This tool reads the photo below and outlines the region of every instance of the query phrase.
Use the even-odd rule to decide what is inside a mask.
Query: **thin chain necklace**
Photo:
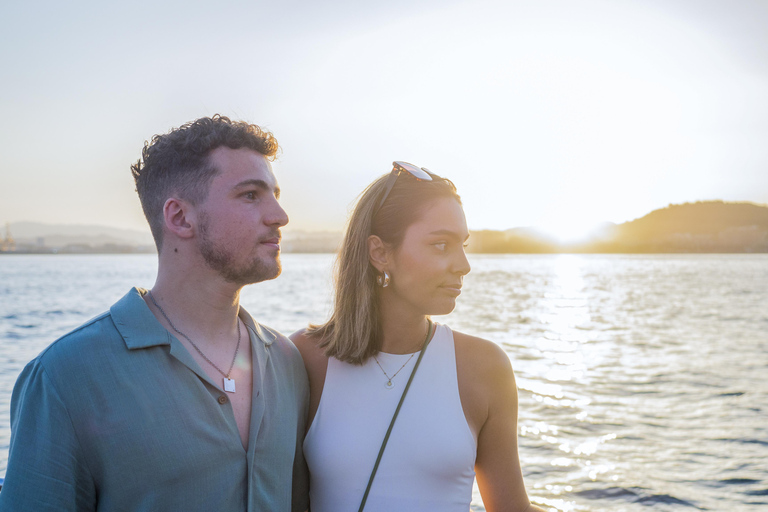
[[[414,357],[416,353],[414,351],[402,366],[390,377],[384,369],[378,360],[375,355],[373,357],[376,363],[383,373],[388,380],[385,385],[386,389],[393,389],[394,385],[392,381],[400,372],[410,361]],[[422,350],[425,345],[430,334],[431,326],[428,322],[428,327],[426,337],[422,345]]]
[[[412,353],[411,355],[395,374],[390,377],[387,373],[383,368],[378,360],[375,355],[373,357],[376,363],[387,378],[388,380],[385,386],[387,389],[391,389],[395,386],[392,381],[397,375],[410,361],[414,357],[415,353]]]
[[[151,292],[149,290],[148,295],[152,302],[157,308],[175,332],[184,337],[208,363],[223,375],[224,392],[235,393],[236,391],[235,380],[229,378],[230,375],[238,354],[241,338],[240,322],[238,317],[237,324],[238,341],[233,359],[228,371],[226,373],[223,371],[209,359],[191,339],[177,328],[175,326],[160,305],[156,301]]]

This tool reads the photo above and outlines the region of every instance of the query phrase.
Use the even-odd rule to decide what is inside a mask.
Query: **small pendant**
[[[231,393],[235,393],[236,392],[235,381],[232,379],[226,378],[223,379],[224,383],[224,391]]]
[[[395,386],[394,385],[391,380],[388,380],[385,386],[387,389],[391,389]]]

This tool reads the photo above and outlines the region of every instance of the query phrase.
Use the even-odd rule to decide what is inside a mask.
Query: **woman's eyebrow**
[[[458,232],[446,229],[439,229],[441,230],[436,230],[429,233],[429,235],[442,236],[448,236],[454,238],[458,240],[462,239],[461,235]],[[464,240],[468,239],[470,235],[466,234]]]

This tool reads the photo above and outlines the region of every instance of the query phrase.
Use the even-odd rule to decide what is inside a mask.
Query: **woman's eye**
[[[244,195],[247,199],[252,200],[256,198],[256,196],[255,192],[251,191],[250,192],[246,192]]]
[[[447,244],[448,243],[442,242],[434,244],[434,245],[437,249],[441,251],[445,251]]]

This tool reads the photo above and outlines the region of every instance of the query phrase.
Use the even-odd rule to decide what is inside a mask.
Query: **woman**
[[[303,355],[310,382],[310,417],[304,449],[311,476],[310,503],[312,512],[355,512],[366,494],[365,511],[468,511],[475,474],[488,512],[541,510],[529,503],[523,483],[517,448],[517,394],[513,371],[506,353],[497,344],[432,324],[429,316],[451,313],[470,267],[464,249],[469,235],[461,203],[453,183],[405,162],[395,162],[393,171],[372,183],[363,193],[350,218],[338,261],[334,310],[328,322],[296,333],[291,337]],[[368,492],[368,483],[392,418],[417,362],[418,367],[397,416]]]

